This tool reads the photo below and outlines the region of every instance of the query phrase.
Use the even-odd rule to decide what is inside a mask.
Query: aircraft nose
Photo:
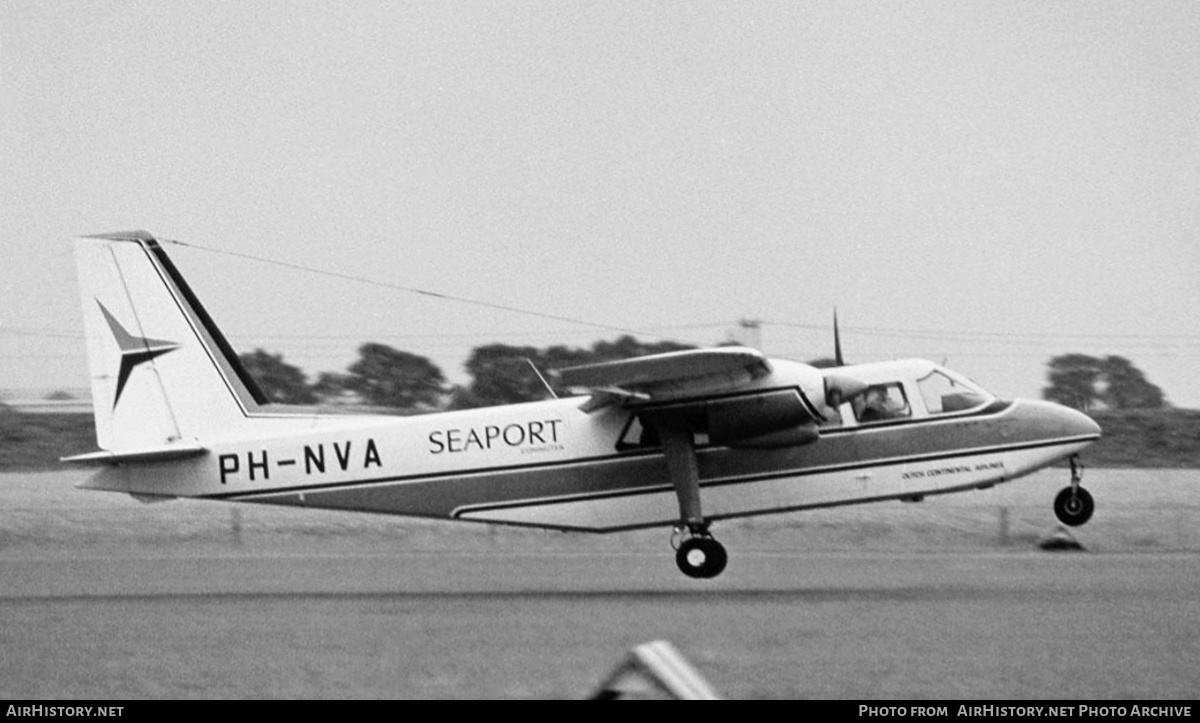
[[[1090,417],[1079,411],[1059,404],[1048,402],[1040,402],[1044,407],[1049,410],[1057,424],[1061,426],[1062,436],[1099,437],[1102,431],[1100,426]]]
[[[1083,436],[1099,436],[1102,431],[1098,423],[1090,417],[1083,413],[1074,409],[1063,407],[1063,411],[1067,418],[1066,423],[1073,433]]]

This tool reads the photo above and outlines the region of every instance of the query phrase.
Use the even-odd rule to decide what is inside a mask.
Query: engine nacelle
[[[792,446],[810,443],[818,437],[816,412],[798,389],[791,388],[745,394],[700,402],[672,404],[644,410],[640,414],[645,423],[670,427],[707,435],[708,441],[713,444],[736,447],[765,448]]]
[[[727,446],[738,449],[774,449],[807,445],[820,439],[817,424],[803,424],[761,436],[738,440],[727,444]]]
[[[806,443],[816,438],[813,416],[797,389],[787,389],[706,402],[707,434],[711,443],[731,446],[757,439],[766,442],[766,437],[779,438],[767,446],[783,446]],[[800,429],[811,430],[811,439],[807,433],[800,433]]]

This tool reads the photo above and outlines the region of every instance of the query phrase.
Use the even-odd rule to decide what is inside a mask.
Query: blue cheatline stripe
[[[358,486],[366,486],[402,482],[423,482],[454,478],[463,479],[479,476],[544,469],[568,468],[611,462],[634,460],[662,456],[661,447],[651,447],[646,449],[624,451],[620,453],[572,459],[513,465],[454,470],[445,472],[402,475],[310,485],[303,485],[246,491],[198,495],[196,499],[240,499],[264,495],[273,495],[300,492],[318,492]],[[963,455],[964,449],[942,453],[877,459],[841,465],[829,465],[813,469],[817,471],[833,471],[877,466],[904,461],[926,461]],[[993,450],[1016,450],[1098,439],[1098,435],[980,448],[964,448],[971,454]],[[950,419],[932,418],[905,422],[911,427],[923,427],[961,420],[962,416]],[[867,428],[854,428],[822,431],[822,436],[831,432],[849,433],[887,428],[894,425],[880,425]],[[1010,401],[991,405],[987,408],[990,414],[998,415],[1006,411],[1013,405]],[[790,471],[775,473],[763,478],[806,475],[802,468],[790,468]],[[700,454],[728,448],[714,445],[696,449]]]
[[[424,475],[401,476],[336,483],[204,496],[201,498],[269,502],[271,497],[292,494],[319,494],[354,488],[376,487],[397,483],[432,483],[442,480],[508,475],[530,470],[598,466],[608,463],[658,455],[652,452],[644,454],[600,457],[566,463],[547,463],[509,467],[502,467]],[[810,468],[792,468],[765,473],[705,481],[700,482],[702,487],[714,487],[799,477],[916,462],[925,462],[1066,445],[1095,440],[1096,436],[1083,436],[1055,440],[964,449],[953,452],[878,459],[870,461]],[[421,514],[440,518],[451,517],[487,510],[520,508],[577,501],[596,500],[657,494],[674,489],[670,483],[655,483],[612,490],[576,491],[536,498],[520,498],[488,503],[461,505],[439,514]]]
[[[1066,445],[1096,439],[1095,435],[1089,436],[1026,444],[972,449],[951,453],[895,458],[855,464],[833,465],[819,468],[792,470],[699,482],[701,487],[717,487],[789,478],[797,478],[815,475],[917,462],[925,462],[972,457],[980,455]],[[592,493],[583,492],[567,495],[508,502],[486,503],[464,506],[454,510],[451,516],[456,517],[481,511],[522,508],[582,500],[604,499],[660,493],[674,489],[671,484],[659,484],[654,486],[632,487],[627,489]],[[878,498],[884,499],[905,495],[897,493]],[[974,482],[964,485],[968,489],[981,483]],[[830,503],[826,505],[804,505],[803,507],[835,505],[839,503]]]

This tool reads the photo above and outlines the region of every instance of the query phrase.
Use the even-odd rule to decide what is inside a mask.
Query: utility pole
[[[756,319],[741,318],[738,323],[741,328],[742,343],[747,346],[761,351],[761,321]]]

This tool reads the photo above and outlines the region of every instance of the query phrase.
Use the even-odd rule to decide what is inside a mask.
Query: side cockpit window
[[[859,423],[867,423],[909,418],[913,414],[901,383],[870,385],[862,394],[855,397],[852,403],[855,415]]]
[[[932,415],[966,411],[984,405],[988,400],[988,395],[962,381],[956,380],[938,371],[934,371],[925,377],[918,380],[917,385],[928,412]]]

